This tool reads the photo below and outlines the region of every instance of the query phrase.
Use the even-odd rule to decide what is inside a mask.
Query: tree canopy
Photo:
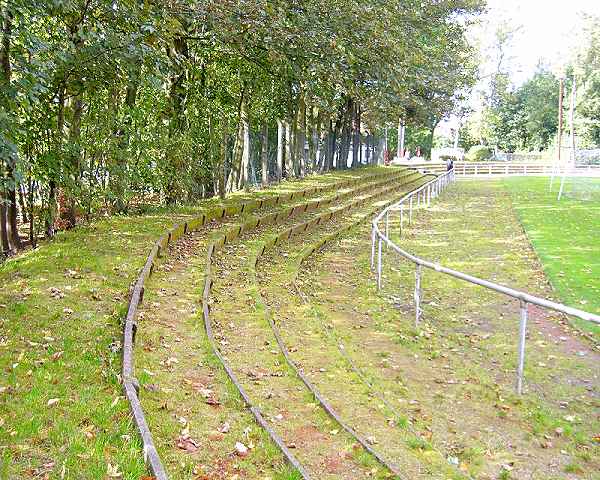
[[[472,85],[475,73],[465,30],[482,7],[480,0],[422,0],[361,2],[356,0],[170,0],[110,0],[1,0],[2,21],[0,119],[2,251],[19,248],[16,214],[19,209],[29,224],[30,243],[35,244],[38,235],[52,236],[56,229],[74,226],[78,218],[101,212],[124,212],[146,197],[169,205],[245,188],[259,172],[263,182],[336,168],[346,168],[351,148],[354,165],[372,160],[373,140],[362,159],[361,143],[399,118],[425,126],[433,125],[454,108],[458,93]]]

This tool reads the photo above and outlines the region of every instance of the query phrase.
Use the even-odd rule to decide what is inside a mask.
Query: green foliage
[[[574,63],[573,69],[578,85],[578,93],[576,127],[581,146],[585,148],[597,148],[600,144],[600,16],[588,16],[586,20],[584,30],[585,43],[583,42],[577,58]]]
[[[487,146],[481,145],[471,146],[465,157],[465,160],[470,161],[476,162],[489,160],[493,157],[494,153],[493,149]]]
[[[512,152],[519,150],[536,151],[546,149],[552,141],[557,132],[558,120],[558,79],[550,72],[540,69],[535,75],[521,86],[515,89],[511,89],[507,82],[498,83],[494,102],[484,110],[481,120],[484,125],[480,132],[482,139],[489,144],[496,145],[502,150]]]
[[[247,130],[258,131],[263,124],[276,133],[278,118],[290,124],[292,146],[302,144],[315,130],[326,159],[316,157],[315,147],[305,165],[301,165],[300,152],[290,148],[286,160],[286,177],[320,169],[345,166],[351,130],[381,131],[390,119],[404,118],[415,125],[416,142],[428,150],[427,132],[454,107],[460,92],[473,83],[474,69],[464,31],[481,8],[479,0],[442,3],[432,0],[416,3],[307,0],[293,7],[281,2],[201,0],[167,2],[45,2],[14,0],[0,7],[3,23],[3,69],[0,120],[0,153],[14,168],[1,176],[3,184],[23,187],[29,211],[52,232],[52,226],[73,225],[76,216],[126,211],[140,202],[184,203],[247,186],[262,167],[247,161],[260,147],[256,139],[249,150]],[[270,155],[274,156],[276,137],[271,133]]]

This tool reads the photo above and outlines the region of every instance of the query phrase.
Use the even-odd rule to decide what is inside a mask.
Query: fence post
[[[380,290],[382,286],[382,240],[380,236],[378,234],[378,255],[377,276],[377,289]]]
[[[418,327],[421,315],[421,309],[420,305],[421,301],[421,265],[416,263],[415,276],[415,287],[414,291],[415,313],[415,327]]]
[[[411,195],[409,199],[409,225],[413,224],[412,223],[412,217],[413,199],[413,195]]]
[[[402,235],[403,231],[404,214],[403,209],[403,204],[401,204],[400,207],[400,235]]]
[[[525,355],[525,347],[527,326],[528,314],[527,307],[528,309],[528,304],[524,300],[520,300],[520,320],[519,343],[519,352],[517,375],[517,383],[516,388],[518,396],[522,394],[524,369]]]
[[[371,258],[371,270],[374,271],[375,263],[375,253],[376,235],[376,231],[375,226],[373,226],[372,231],[372,239]]]
[[[385,222],[385,234],[388,239],[389,237],[389,210],[386,211]],[[386,242],[386,251],[388,247],[387,243]]]

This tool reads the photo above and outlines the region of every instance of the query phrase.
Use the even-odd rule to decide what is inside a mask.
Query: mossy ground
[[[155,240],[175,223],[221,204],[218,199],[210,199],[197,206],[175,209],[150,209],[150,213],[137,216],[117,216],[59,234],[55,240],[0,264],[0,364],[3,374],[0,384],[0,479],[19,479],[31,476],[72,479],[100,479],[111,473],[126,479],[137,480],[146,473],[140,444],[120,385],[122,321],[127,305],[129,289]],[[313,186],[322,186],[372,173],[374,168],[310,177],[301,181],[285,182],[270,189],[252,193],[242,192],[228,198],[223,205],[235,207],[245,200],[299,190]]]
[[[309,304],[284,315],[282,328],[292,344],[300,344],[300,356],[310,369],[312,351],[318,351],[321,364],[330,356],[327,371],[341,361],[340,344],[368,382],[406,418],[409,426],[427,440],[413,439],[406,444],[420,451],[434,450],[458,462],[459,470],[477,478],[594,478],[598,469],[598,446],[593,439],[598,427],[598,356],[593,346],[571,329],[561,317],[535,309],[530,310],[531,319],[527,349],[526,395],[520,398],[514,394],[518,305],[489,292],[428,271],[424,276],[425,320],[415,329],[412,298],[414,267],[386,252],[384,290],[377,294],[369,274],[369,233],[367,227],[311,261],[296,282]],[[422,213],[400,242],[407,250],[455,268],[545,296],[551,293],[511,206],[510,198],[499,183],[459,183],[428,211]],[[332,383],[348,385],[349,376],[344,383],[337,377]],[[397,233],[397,223],[391,229]]]
[[[327,417],[285,364],[266,319],[273,315],[294,358],[348,423],[371,441],[372,447],[401,465],[414,478],[466,478],[598,479],[600,450],[592,438],[598,434],[598,352],[560,316],[531,307],[526,370],[526,394],[520,398],[513,393],[519,305],[502,297],[431,272],[424,273],[425,319],[416,329],[412,307],[413,266],[385,252],[384,289],[377,293],[369,267],[369,222],[299,266],[298,252],[369,209],[365,207],[284,243],[259,260],[257,276],[251,260],[267,237],[322,212],[314,212],[289,219],[285,225],[264,227],[219,251],[212,309],[220,346],[269,422],[300,457],[326,478],[379,478],[390,474]],[[6,374],[0,386],[0,478],[105,478],[110,474],[137,480],[146,474],[140,444],[119,384],[121,329],[129,288],[155,239],[178,220],[218,204],[213,199],[196,208],[157,212],[139,217],[115,217],[60,235],[57,240],[0,266],[0,366]],[[248,412],[209,349],[200,318],[200,296],[207,241],[220,224],[180,240],[147,283],[136,348],[136,371],[142,385],[141,398],[158,447],[173,478],[297,478]],[[398,238],[397,219],[392,219],[393,234],[410,251],[472,274],[592,309],[598,296],[586,288],[595,285],[595,250],[572,257],[566,240],[556,241],[558,223],[572,221],[568,211],[558,212],[549,230],[536,213],[545,209],[539,193],[527,193],[516,179],[505,182],[462,182],[451,189]],[[370,172],[366,169],[284,184],[260,195],[326,184]],[[575,252],[591,247],[580,225],[595,225],[587,203],[586,211],[575,208]],[[236,440],[253,446],[250,456],[241,459],[232,452]],[[198,448],[190,453],[176,445],[183,433],[196,442]],[[561,265],[555,278],[545,259],[555,256],[558,247]],[[257,195],[245,192],[226,201],[232,207]],[[557,291],[553,293],[538,262],[538,254]],[[536,248],[534,253],[518,221],[515,208]],[[225,226],[249,218],[245,214],[225,221]]]

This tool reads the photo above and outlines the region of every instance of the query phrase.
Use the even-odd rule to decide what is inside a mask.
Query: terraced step
[[[303,290],[312,290],[310,282],[298,284],[296,280],[301,262],[323,245],[325,241],[330,241],[358,224],[368,224],[372,210],[366,214],[359,214],[353,219],[341,218],[306,236],[292,238],[289,242],[282,243],[258,259],[257,266],[261,296],[259,300],[272,318],[272,326],[284,342],[283,348],[290,352],[291,360],[341,419],[357,433],[383,461],[391,465],[406,478],[469,478],[464,474],[449,465],[444,454],[433,450],[427,438],[411,427],[406,416],[399,412],[348,359],[343,344],[337,342],[332,326],[304,299]],[[338,293],[325,290],[324,295],[339,299]]]
[[[287,478],[292,474],[277,449],[244,411],[237,395],[226,380],[217,358],[210,354],[210,347],[198,325],[199,299],[208,245],[216,239],[218,244],[229,242],[251,230],[260,222],[278,222],[306,215],[306,211],[329,208],[338,202],[371,190],[380,190],[390,183],[401,183],[419,176],[410,171],[398,170],[381,174],[361,176],[306,191],[294,192],[283,199],[248,203],[252,207],[219,209],[196,222],[189,222],[171,235],[170,254],[163,263],[156,261],[153,275],[145,285],[145,301],[139,312],[140,325],[136,353],[136,372],[140,383],[142,404],[157,446],[173,478],[184,478],[200,471],[209,475],[238,471],[250,475],[264,474],[276,478]],[[232,457],[235,441],[257,446],[247,458]],[[163,241],[161,248],[164,252],[168,245],[168,236]],[[183,232],[200,228],[178,239]],[[230,430],[225,435],[218,430]]]
[[[515,348],[514,335],[519,306],[470,286],[431,274],[425,277],[425,322],[420,331],[413,330],[414,314],[411,297],[414,284],[414,266],[386,261],[384,291],[378,294],[371,279],[364,279],[369,271],[369,224],[364,224],[342,240],[306,261],[298,271],[298,259],[291,253],[301,244],[280,244],[258,263],[259,284],[294,360],[310,374],[310,378],[341,413],[349,403],[348,418],[360,411],[369,411],[365,428],[370,430],[380,416],[396,420],[399,436],[378,438],[374,447],[384,449],[402,439],[424,466],[420,476],[430,479],[441,476],[434,468],[436,458],[458,466],[458,470],[442,478],[469,476],[475,478],[594,479],[598,466],[597,446],[591,441],[597,425],[597,368],[594,374],[594,352],[581,356],[569,351],[566,341],[547,342],[548,318],[534,309],[528,347],[529,377],[536,391],[530,396],[516,397],[513,393]],[[433,210],[420,217],[414,229],[405,230],[402,244],[410,251],[438,260],[478,269],[500,281],[529,285],[533,290],[539,276],[517,222],[504,220],[512,216],[509,201],[490,198],[480,185],[476,195],[470,197],[462,190],[450,191]],[[457,243],[453,232],[483,232],[477,242]],[[498,244],[507,244],[502,256],[489,263],[479,260],[497,252]],[[343,395],[333,386],[346,378]],[[413,430],[424,442],[404,436]],[[322,241],[315,237],[313,246]],[[586,352],[584,344],[577,349]],[[517,264],[509,269],[508,262]]]
[[[248,275],[248,253],[267,238],[274,243],[295,234],[299,235],[307,229],[324,224],[333,217],[340,216],[353,208],[363,207],[366,203],[398,191],[402,187],[395,185],[351,200],[347,203],[330,211],[305,212],[296,219],[289,219],[282,225],[261,225],[239,243],[225,245],[214,261],[211,311],[210,316],[212,328],[225,361],[230,364],[235,376],[248,396],[249,404],[257,407],[266,419],[275,419],[272,426],[281,436],[286,445],[293,445],[294,454],[298,459],[315,478],[362,478],[372,469],[379,475],[386,475],[390,471],[375,464],[368,455],[362,459],[354,459],[349,448],[354,439],[343,432],[331,419],[327,418],[314,401],[307,400],[304,386],[279,355],[274,337],[261,311],[253,311],[253,286]],[[361,467],[362,460],[367,462],[368,467]],[[358,453],[365,453],[363,448],[358,448]],[[254,364],[247,365],[250,358]]]

